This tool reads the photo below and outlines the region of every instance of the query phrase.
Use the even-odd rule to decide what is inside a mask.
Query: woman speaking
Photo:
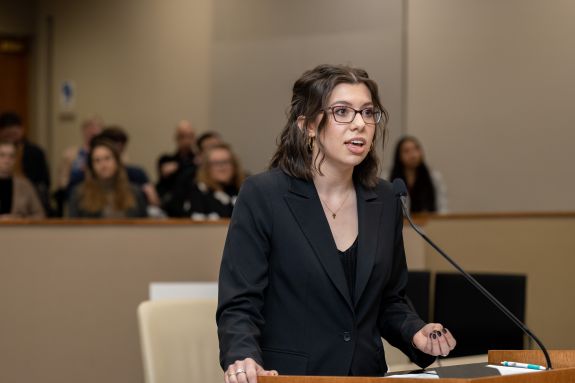
[[[381,143],[388,115],[380,102],[377,86],[364,70],[343,66],[322,65],[304,73],[294,85],[290,112],[268,172],[247,178],[240,191],[230,223],[220,270],[217,320],[220,345],[220,359],[226,383],[257,382],[257,375],[341,375],[372,376],[383,375],[387,370],[381,337],[402,351],[422,368],[432,363],[437,355],[447,355],[456,343],[449,331],[439,324],[426,324],[410,309],[405,300],[407,273],[402,234],[403,219],[400,205],[389,183],[378,178],[379,164],[375,148],[377,141]]]

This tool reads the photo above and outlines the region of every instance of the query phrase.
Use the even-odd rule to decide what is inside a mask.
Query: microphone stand
[[[548,369],[552,369],[552,365],[550,357],[547,350],[543,344],[529,328],[524,324],[495,297],[487,290],[472,276],[464,270],[426,235],[420,227],[413,222],[406,205],[406,195],[400,195],[400,199],[403,212],[409,223],[412,228],[430,245],[439,253],[475,287],[486,297],[500,310],[519,327],[531,338],[538,344],[544,355]]]

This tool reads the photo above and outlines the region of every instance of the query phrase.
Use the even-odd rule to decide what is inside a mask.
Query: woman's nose
[[[361,117],[361,113],[356,113],[354,118],[352,122],[351,121],[351,126],[353,130],[359,130],[364,128],[365,127],[365,123],[362,116]]]

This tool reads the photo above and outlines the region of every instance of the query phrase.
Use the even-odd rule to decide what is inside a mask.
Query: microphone
[[[467,281],[483,294],[492,303],[520,328],[525,333],[538,344],[544,355],[548,369],[552,369],[552,364],[547,349],[543,344],[527,326],[523,323],[496,298],[487,290],[472,276],[468,273],[456,262],[432,241],[423,231],[419,226],[414,223],[409,213],[406,202],[408,195],[407,187],[402,179],[397,178],[393,180],[393,188],[396,196],[399,197],[404,215],[407,219],[411,227],[430,245],[457,270],[467,279]]]

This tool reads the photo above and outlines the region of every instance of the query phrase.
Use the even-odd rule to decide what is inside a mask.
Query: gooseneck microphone
[[[393,188],[396,196],[400,198],[403,213],[412,228],[430,245],[457,270],[477,289],[486,297],[501,311],[539,345],[545,357],[548,369],[552,369],[552,364],[547,350],[543,344],[524,323],[523,323],[496,298],[487,290],[472,276],[468,273],[429,238],[418,225],[414,223],[409,213],[406,202],[408,194],[407,188],[403,180],[396,178],[393,182]]]

